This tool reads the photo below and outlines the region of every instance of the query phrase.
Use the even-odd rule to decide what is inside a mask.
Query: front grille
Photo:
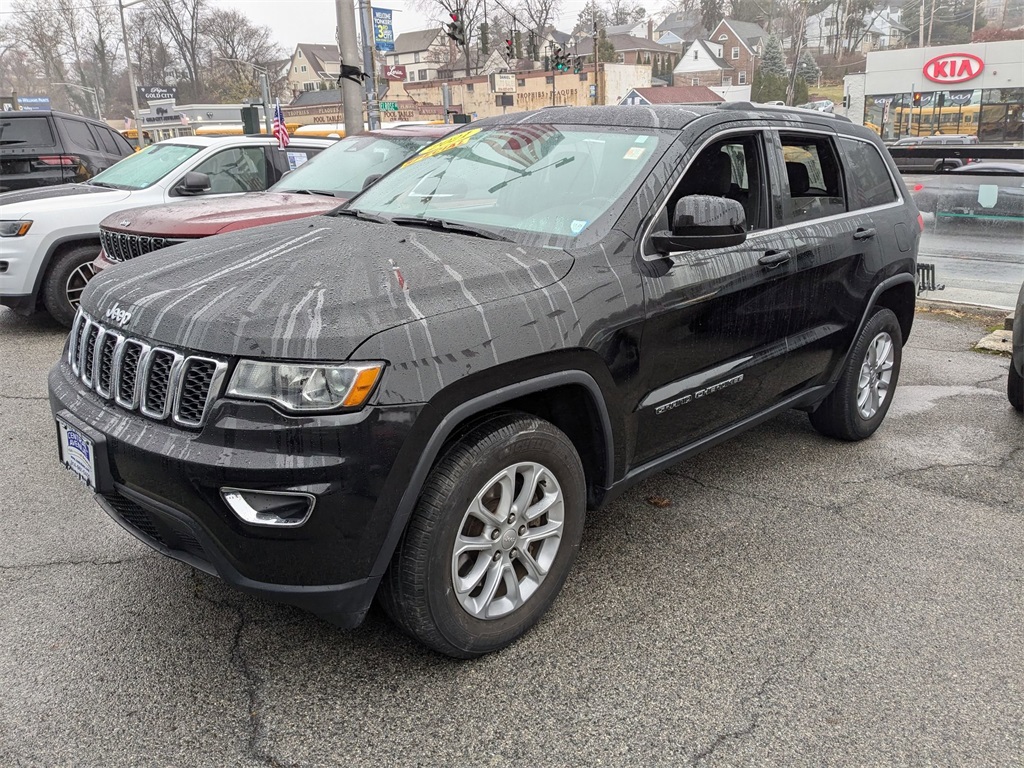
[[[116,232],[101,228],[100,233],[101,245],[109,260],[116,262],[122,262],[159,249],[184,242],[186,240],[161,237],[155,237],[136,235],[120,232]]]
[[[115,492],[103,494],[104,499],[126,522],[149,538],[164,546],[165,541],[151,519],[149,514],[136,503]]]
[[[96,322],[79,310],[75,319],[68,348],[68,361],[74,373],[90,388],[105,399],[113,399],[120,407],[141,412],[146,417],[162,421],[168,419],[181,426],[197,428],[204,424],[211,405],[218,395],[227,367],[226,362],[162,347],[153,347],[140,340],[127,337]]]

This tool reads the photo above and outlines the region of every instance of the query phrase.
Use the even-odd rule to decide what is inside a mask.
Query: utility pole
[[[336,8],[339,57],[341,66],[349,66],[359,69],[358,63],[361,59],[355,32],[355,9],[353,0],[335,0]],[[346,136],[361,134],[364,128],[363,117],[363,93],[361,83],[341,76],[340,83],[343,102],[343,110]]]
[[[377,82],[376,69],[374,61],[374,37],[371,5],[370,0],[360,0],[360,9],[361,33],[363,41],[363,70],[370,76],[365,80],[368,129],[373,130],[380,128],[380,116],[379,103],[377,97]]]
[[[924,6],[925,0],[919,0],[919,47],[924,48],[924,38],[925,16]]]
[[[118,0],[118,5],[122,34],[122,40],[124,47],[127,64],[130,90],[133,110],[133,117],[137,134],[136,141],[137,148],[141,149],[144,145],[143,129],[140,123],[138,99],[136,84],[130,52],[124,13],[125,8],[146,1],[144,0],[135,0],[126,4],[122,0]]]
[[[927,45],[931,46],[932,34],[934,22],[936,6],[936,0],[932,0],[931,9],[928,28]]]
[[[267,136],[273,136],[272,126],[271,109],[269,83],[269,79],[267,70],[257,69],[261,90],[261,95],[263,102],[265,127]]]
[[[973,42],[973,38],[975,34],[976,28],[976,24],[978,8],[978,0],[975,0],[973,8],[972,20],[971,27],[971,42]],[[961,108],[962,111],[962,105]]]
[[[592,0],[593,22],[593,41],[595,84],[595,105],[601,105],[600,71],[599,58],[599,40],[597,20],[597,9],[596,0]]]

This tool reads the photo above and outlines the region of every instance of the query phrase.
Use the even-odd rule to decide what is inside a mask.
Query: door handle
[[[853,235],[854,240],[864,240],[872,238],[876,235],[876,229],[872,228],[858,228]]]
[[[768,251],[758,259],[759,264],[770,269],[775,268],[791,260],[793,254],[789,251]]]

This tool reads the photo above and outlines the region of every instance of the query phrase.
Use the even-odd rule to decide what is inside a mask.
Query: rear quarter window
[[[892,203],[898,199],[885,162],[876,147],[870,143],[840,137],[840,144],[845,155],[850,209],[854,210]]]
[[[98,142],[104,152],[108,154],[118,155],[120,154],[111,136],[109,131],[102,127],[91,125],[90,128],[94,135],[94,139]]]
[[[0,148],[37,147],[52,147],[56,145],[55,139],[49,121],[46,117],[12,118],[0,118]]]

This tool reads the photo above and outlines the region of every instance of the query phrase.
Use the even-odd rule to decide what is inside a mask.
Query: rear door
[[[852,170],[844,174],[844,162],[851,160],[839,151],[837,133],[825,129],[782,129],[771,131],[774,141],[773,162],[781,169],[783,222],[793,237],[794,297],[788,316],[793,331],[788,340],[789,352],[781,384],[787,391],[823,383],[846,351],[883,263],[879,244],[883,237],[892,238],[892,216],[885,217],[885,206],[863,205],[871,194],[861,186]],[[883,168],[890,192],[895,200],[888,171]]]
[[[77,166],[72,164],[70,159],[62,157],[61,142],[54,129],[49,115],[18,116],[14,117],[0,112],[0,192],[52,185],[75,180]]]

